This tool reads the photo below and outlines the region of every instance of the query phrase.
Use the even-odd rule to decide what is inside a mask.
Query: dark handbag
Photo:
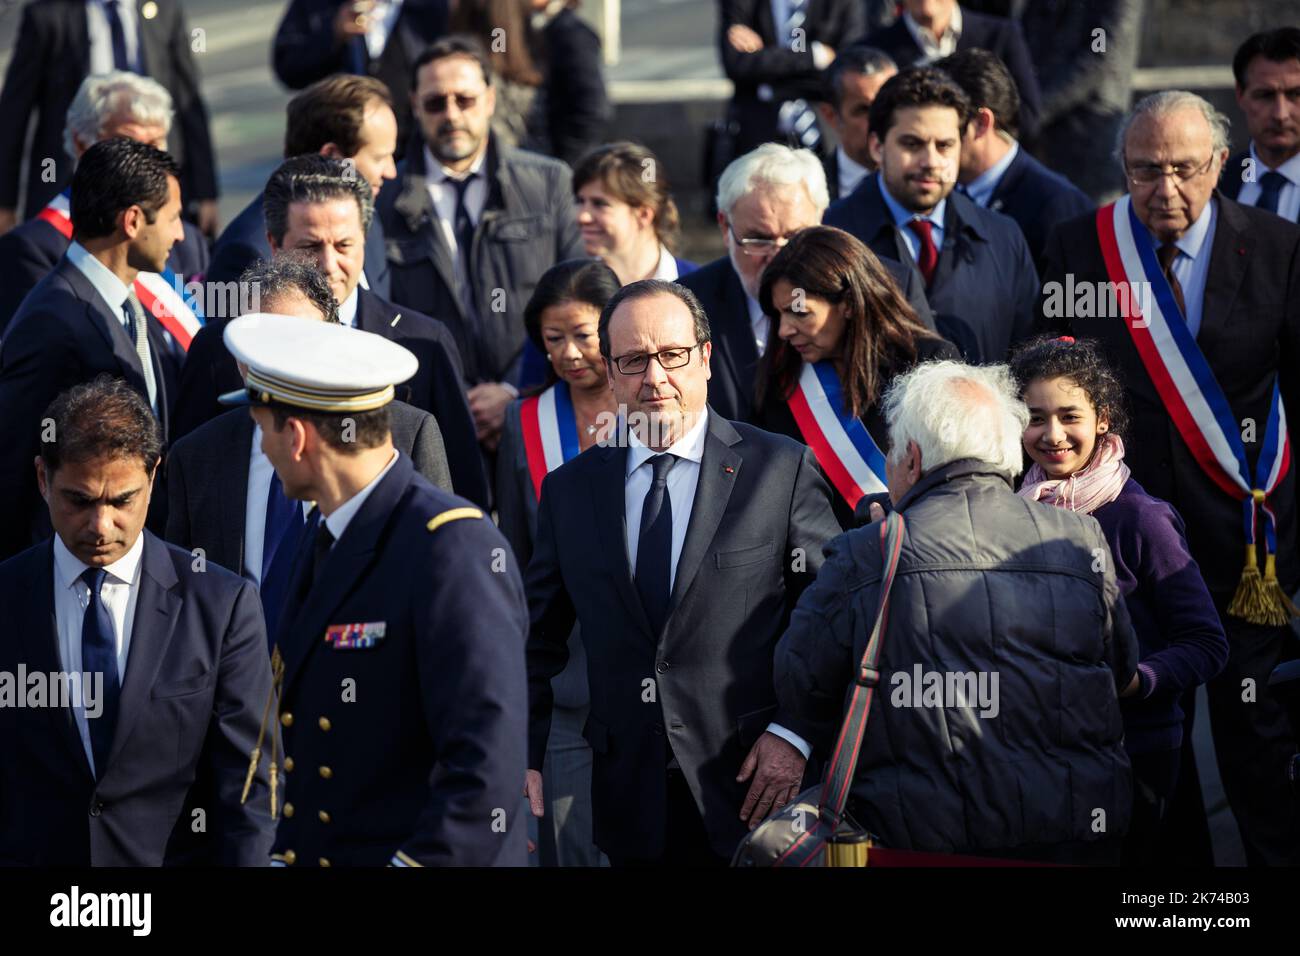
[[[877,610],[873,627],[855,677],[855,685],[823,783],[805,790],[746,835],[733,856],[732,867],[865,866],[872,837],[844,813],[874,693],[880,677],[877,665],[886,624],[889,596],[900,556],[905,522],[901,514],[890,511],[881,525],[881,546],[884,559]]]

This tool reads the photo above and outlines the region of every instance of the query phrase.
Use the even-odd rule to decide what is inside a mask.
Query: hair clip
[[[1060,336],[1053,341],[1060,342],[1066,344],[1075,344],[1076,341],[1074,337],[1070,336]]]

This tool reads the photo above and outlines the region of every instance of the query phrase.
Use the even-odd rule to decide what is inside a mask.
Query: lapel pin
[[[1246,255],[1246,247],[1238,247],[1237,251],[1238,255]]]
[[[390,327],[394,327],[402,318],[402,314],[398,313],[392,320],[390,323]]]
[[[149,20],[153,19],[157,16],[158,10],[157,4],[152,0],[148,0],[141,8],[141,14],[144,19]]]
[[[731,466],[724,466],[725,473],[730,474],[734,474],[734,468]]]

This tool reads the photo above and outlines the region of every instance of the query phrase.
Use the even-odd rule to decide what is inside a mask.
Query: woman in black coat
[[[758,299],[770,322],[769,336],[757,377],[757,425],[787,435],[811,447],[827,479],[837,493],[833,503],[837,519],[845,530],[853,526],[853,509],[864,495],[885,492],[884,456],[887,431],[876,404],[891,380],[923,360],[959,358],[955,346],[924,327],[879,259],[853,235],[833,227],[815,226],[798,232],[764,270]]]

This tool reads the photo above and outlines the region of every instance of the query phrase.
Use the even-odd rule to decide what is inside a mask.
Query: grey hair
[[[719,180],[716,198],[717,209],[729,217],[736,203],[759,184],[782,186],[804,186],[820,217],[830,203],[824,170],[818,157],[808,149],[794,149],[779,143],[766,143],[732,161],[724,170]]]
[[[174,112],[171,94],[155,80],[125,71],[114,70],[106,73],[89,75],[83,80],[68,109],[63,138],[64,148],[68,155],[75,157],[74,137],[78,137],[88,147],[100,140],[106,124],[118,112],[126,111],[136,122],[161,126],[165,133],[170,133]]]
[[[291,158],[282,163],[270,177],[263,193],[263,210],[268,234],[280,245],[287,233],[289,208],[292,203],[321,203],[339,199],[353,198],[358,204],[362,233],[368,232],[374,210],[371,187],[351,161],[335,159],[315,154],[308,154]]]
[[[287,294],[299,293],[319,309],[327,323],[339,324],[338,304],[331,290],[328,279],[309,255],[295,250],[286,250],[268,260],[258,260],[244,270],[239,280],[243,288],[256,290],[256,300],[261,310],[265,303]]]
[[[927,472],[956,460],[971,458],[981,461],[1014,478],[1023,468],[1022,435],[1030,417],[1008,365],[971,366],[955,361],[924,362],[893,381],[883,397],[883,413],[888,425],[891,462],[898,463],[910,442],[915,442],[921,453],[922,468]],[[984,392],[983,398],[971,393],[975,391]]]
[[[1123,168],[1125,159],[1124,153],[1127,136],[1131,127],[1138,118],[1144,116],[1162,116],[1185,109],[1194,109],[1200,112],[1211,130],[1213,151],[1216,156],[1230,147],[1230,120],[1203,97],[1186,90],[1169,90],[1150,94],[1136,103],[1119,128],[1114,146],[1113,156]]]

